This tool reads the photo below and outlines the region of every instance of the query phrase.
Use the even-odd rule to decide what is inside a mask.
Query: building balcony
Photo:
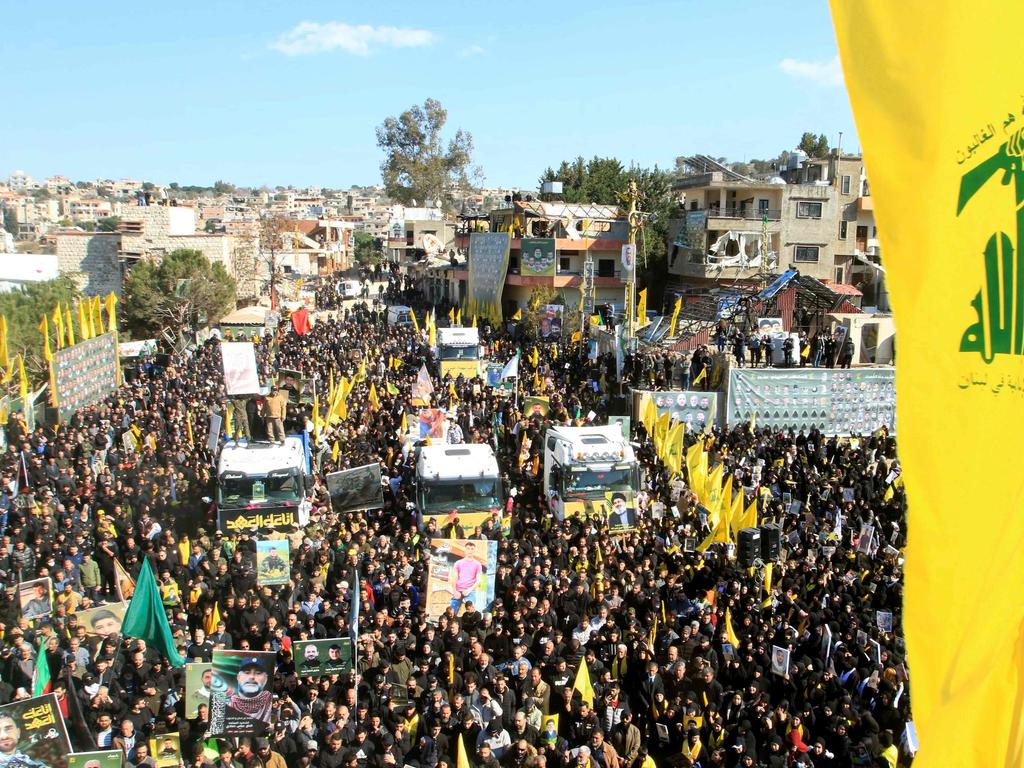
[[[724,208],[714,207],[707,209],[708,219],[735,219],[761,221],[766,218],[770,221],[780,221],[782,217],[782,211],[779,209],[756,209],[749,206],[741,206],[737,207],[726,207]]]

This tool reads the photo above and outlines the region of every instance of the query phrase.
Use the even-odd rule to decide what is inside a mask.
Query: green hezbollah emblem
[[[960,346],[960,352],[978,352],[986,363],[991,363],[996,354],[1024,355],[1024,128],[1014,133],[993,156],[965,174],[961,181],[957,212],[958,217],[972,197],[996,174],[1002,171],[1002,184],[1014,183],[1016,208],[1016,260],[1010,236],[1003,232],[993,233],[986,245],[984,253],[986,279],[984,289],[979,291],[971,303],[979,320],[967,328],[963,335]]]

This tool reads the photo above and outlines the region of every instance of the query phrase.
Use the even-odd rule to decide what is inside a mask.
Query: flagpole
[[[360,598],[361,584],[360,586],[358,563],[353,570],[353,586],[354,592],[351,603],[350,620],[349,628],[352,647],[354,690],[354,712],[358,713],[358,689],[359,685],[358,672],[358,650],[359,628]]]

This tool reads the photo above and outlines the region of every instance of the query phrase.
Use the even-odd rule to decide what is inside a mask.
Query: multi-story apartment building
[[[491,231],[511,231],[509,266],[502,294],[502,310],[507,318],[527,304],[535,288],[554,290],[565,305],[574,308],[579,305],[584,286],[585,264],[589,261],[593,270],[593,306],[609,304],[621,307],[624,302],[625,278],[621,262],[622,246],[628,242],[628,223],[617,206],[516,200],[507,206],[490,211],[486,226]],[[530,253],[533,269],[524,269],[523,238],[538,238],[546,241],[544,246],[553,247],[553,263],[542,270],[536,269],[535,253]],[[460,265],[446,270],[448,300],[459,301],[466,295],[468,267]],[[472,226],[459,232],[457,246],[468,253]]]
[[[7,180],[7,186],[10,191],[17,192],[28,192],[41,186],[33,179],[31,175],[22,170],[16,170],[10,174]]]
[[[72,196],[68,195],[61,198],[61,214],[76,224],[99,221],[99,219],[112,216],[113,207],[111,202],[104,199]]]
[[[761,273],[793,269],[837,287],[857,283],[853,289],[838,288],[854,296],[869,290],[871,304],[884,297],[884,286],[879,285],[877,234],[862,157],[833,152],[825,158],[809,159],[797,152],[780,175],[763,181],[743,176],[702,155],[687,159],[691,173],[675,181],[672,188],[681,196],[682,214],[669,225],[669,272],[686,288],[710,287],[723,282],[751,282]]]

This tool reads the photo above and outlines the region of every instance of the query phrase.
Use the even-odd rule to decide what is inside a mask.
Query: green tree
[[[579,157],[572,161],[563,161],[556,170],[547,167],[539,181],[539,186],[548,181],[561,181],[563,185],[562,199],[568,203],[591,203],[607,205],[614,205],[619,202],[618,195],[625,188],[629,176],[621,162],[614,158],[601,158],[596,156],[588,162]]]
[[[40,327],[42,316],[51,316],[58,303],[73,305],[79,294],[76,284],[69,276],[62,276],[52,280],[29,284],[21,290],[0,293],[0,314],[6,316],[8,324],[8,352],[12,359],[19,354],[23,355],[27,374],[34,388],[48,379],[48,367],[43,356],[44,343]],[[51,324],[51,349],[55,350],[55,332]]]
[[[361,265],[370,267],[375,266],[380,262],[382,256],[381,251],[381,244],[379,240],[366,232],[354,232],[354,239],[355,244],[354,253],[356,261]]]
[[[199,250],[179,249],[168,254],[159,262],[145,260],[138,263],[127,276],[124,283],[122,316],[124,324],[134,338],[151,338],[167,328],[183,342],[188,334],[207,323],[215,323],[235,307],[236,283],[219,262],[211,264]]]
[[[468,188],[473,141],[471,134],[460,129],[446,144],[441,135],[447,120],[447,112],[438,100],[428,98],[422,106],[416,105],[395,117],[388,117],[376,130],[377,145],[386,154],[381,169],[386,194],[394,201],[407,205],[429,205],[438,200],[446,207],[450,207],[455,199],[457,190]]]
[[[213,186],[213,191],[215,195],[228,195],[234,192],[235,186],[227,182],[218,179]]]
[[[114,216],[100,218],[96,223],[96,227],[97,231],[106,232],[116,232],[120,221],[120,217]]]
[[[802,136],[797,148],[805,153],[812,158],[818,158],[826,156],[829,151],[829,142],[827,136],[824,134],[815,135],[809,132],[805,132]]]
[[[147,181],[142,182],[142,191],[146,192],[155,190],[156,186],[153,182]]]

